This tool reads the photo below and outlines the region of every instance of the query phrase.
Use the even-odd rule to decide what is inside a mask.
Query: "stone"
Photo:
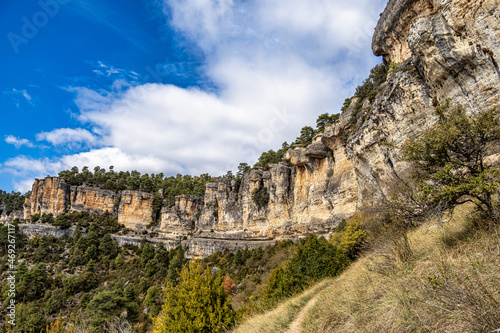
[[[163,207],[161,211],[161,221],[159,230],[163,233],[182,236],[194,232],[195,223],[200,217],[202,209],[204,205],[203,199],[196,196],[181,195],[175,197],[175,205],[172,207]]]
[[[121,192],[121,198],[118,210],[118,223],[123,225],[127,228],[139,230],[144,229],[153,223],[152,214],[152,208],[154,199],[154,195],[139,191],[125,190]]]
[[[101,214],[106,212],[113,213],[116,208],[115,206],[117,198],[115,191],[106,190],[84,186],[72,186],[70,189],[70,199],[69,211],[83,211]]]

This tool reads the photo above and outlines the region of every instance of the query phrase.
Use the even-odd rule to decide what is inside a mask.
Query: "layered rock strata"
[[[118,223],[123,224],[125,227],[133,229],[141,229],[151,225],[153,221],[152,212],[153,203],[154,199],[154,195],[138,191],[132,191],[126,190],[121,192],[121,197],[118,210]]]
[[[175,197],[175,203],[173,207],[163,207],[161,211],[161,222],[158,231],[163,234],[175,237],[179,237],[185,236],[193,232],[195,227],[195,222],[199,217],[204,204],[201,198],[194,196],[183,195]]]

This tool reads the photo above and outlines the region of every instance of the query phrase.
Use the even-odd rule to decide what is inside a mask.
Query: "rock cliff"
[[[24,215],[22,211],[15,211],[15,210],[8,213],[7,212],[6,208],[4,203],[0,203],[0,225],[7,223],[5,222],[10,222],[16,219],[20,219],[21,221],[24,217]]]
[[[491,0],[471,1],[465,0],[390,0],[376,28],[373,40],[374,55],[383,56],[385,62],[399,64],[409,60],[415,67],[424,86],[428,88],[429,96],[438,102],[448,98],[474,112],[490,108],[494,105],[498,105],[500,72],[498,64],[500,51],[500,21],[499,0]]]
[[[125,227],[133,229],[143,229],[153,223],[152,210],[154,198],[154,195],[138,191],[131,191],[127,190],[121,192],[121,198],[118,210],[118,223],[123,224]]]
[[[193,232],[195,227],[195,221],[198,219],[204,204],[201,198],[194,196],[181,195],[176,197],[174,207],[163,207],[161,211],[161,217],[159,231],[166,236],[177,237],[185,236]]]
[[[364,102],[361,112],[355,112],[354,103],[342,114],[339,122],[326,129],[322,140],[334,153],[335,161],[342,155],[335,151],[342,141],[347,159],[346,168],[341,172],[333,172],[338,176],[347,172],[355,175],[350,181],[352,193],[357,191],[357,207],[367,206],[390,191],[392,181],[405,173],[406,165],[402,163],[394,146],[398,146],[406,140],[417,137],[437,120],[433,108],[449,98],[454,105],[463,105],[469,113],[475,113],[499,106],[500,74],[498,67],[498,57],[500,53],[499,0],[470,1],[464,0],[390,0],[376,28],[372,45],[375,55],[382,56],[387,66],[395,69],[385,84],[381,86],[374,103]]]
[[[328,234],[338,221],[354,212],[349,206],[332,212],[333,200],[328,189],[333,186],[332,176],[334,168],[333,157],[321,140],[320,134],[308,148],[297,146],[292,150],[288,151],[284,158],[291,163],[283,162],[270,165],[269,169],[256,168],[243,176],[241,183],[238,188],[235,182],[221,181],[207,185],[203,208],[197,228],[205,232],[209,230],[214,233],[213,237],[224,237],[219,235],[236,234],[243,239],[260,238],[283,238],[296,237],[308,233]],[[259,191],[268,197],[267,203],[258,203],[252,196]]]
[[[404,175],[407,165],[401,160],[395,147],[409,139],[417,137],[437,120],[433,108],[450,97],[453,104],[461,104],[471,113],[480,112],[499,105],[500,73],[498,65],[500,51],[499,0],[390,0],[376,28],[372,46],[375,54],[383,57],[386,66],[391,68],[391,75],[378,89],[376,99],[363,101],[361,109],[355,107],[356,97],[341,115],[339,121],[328,127],[307,147],[296,145],[285,154],[285,162],[270,165],[268,169],[256,168],[244,175],[240,182],[223,180],[207,184],[204,198],[177,196],[174,207],[163,207],[158,225],[150,229],[166,239],[183,240],[191,257],[202,257],[228,246],[232,249],[249,246],[281,238],[296,238],[307,233],[330,235],[339,221],[353,215],[358,209],[371,205],[389,194],[394,180]],[[152,224],[153,195],[136,191],[110,192],[83,186],[71,187],[59,178],[50,177],[35,182],[31,195],[26,198],[24,217],[29,218],[32,214],[52,213],[56,215],[69,211],[116,212],[119,222],[130,228],[141,230]]]
[[[85,186],[71,186],[64,181],[64,179],[56,177],[48,177],[44,179],[36,179],[32,187],[31,193],[26,196],[24,207],[24,219],[29,219],[36,214],[51,214],[57,216],[67,212],[80,211],[92,212],[100,214],[107,212],[112,213],[115,208],[116,192]]]

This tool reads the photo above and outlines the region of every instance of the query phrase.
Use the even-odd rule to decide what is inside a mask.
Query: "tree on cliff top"
[[[468,202],[472,202],[477,210],[484,213],[495,221],[499,222],[498,208],[493,200],[493,195],[499,188],[500,173],[497,166],[487,162],[486,157],[500,146],[500,121],[498,113],[494,109],[468,117],[461,106],[451,109],[449,100],[436,109],[439,119],[438,123],[424,133],[420,139],[408,141],[403,147],[403,157],[415,165],[414,178],[418,184],[419,196],[429,210],[443,211],[449,209],[453,210],[456,206]]]

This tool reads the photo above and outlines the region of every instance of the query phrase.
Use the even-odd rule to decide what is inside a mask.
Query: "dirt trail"
[[[315,296],[303,307],[297,316],[286,331],[284,332],[287,333],[300,333],[301,329],[301,326],[306,314],[310,308],[314,305],[317,299],[317,296]]]

